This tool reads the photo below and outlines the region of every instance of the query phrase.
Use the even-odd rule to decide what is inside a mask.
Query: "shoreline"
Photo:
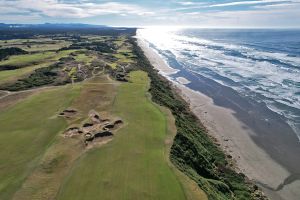
[[[188,102],[193,113],[197,116],[207,129],[209,134],[215,138],[225,153],[230,155],[234,161],[238,171],[243,173],[251,180],[262,187],[263,191],[272,199],[296,199],[297,195],[295,192],[298,186],[290,185],[289,189],[284,185],[284,181],[290,177],[291,173],[277,162],[263,149],[252,139],[259,134],[259,133],[239,119],[235,111],[226,107],[217,105],[212,98],[198,91],[194,90],[189,87],[191,82],[179,73],[176,81],[171,79],[168,75],[176,74],[180,70],[174,69],[174,73],[169,73],[171,68],[156,51],[155,51],[145,42],[138,38],[138,44],[142,49],[152,65],[179,90],[179,94]],[[284,190],[275,191],[278,187]],[[177,80],[181,77],[183,81]]]

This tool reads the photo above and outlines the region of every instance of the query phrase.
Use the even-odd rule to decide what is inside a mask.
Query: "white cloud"
[[[166,7],[162,6],[155,9],[145,8],[143,3],[132,4],[128,3],[115,2],[104,0],[100,1],[84,0],[65,1],[59,0],[0,0],[0,18],[1,22],[10,22],[13,20],[20,22],[27,23],[34,21],[44,22],[45,20],[58,22],[77,21],[88,23],[101,23],[115,25],[130,25],[134,26],[139,25],[186,25],[208,27],[268,27],[272,26],[283,27],[299,27],[300,21],[300,0],[261,0],[237,1],[229,3],[214,3],[186,1],[170,0],[175,4],[170,7]],[[236,10],[227,11],[226,6],[245,5],[252,5],[248,10]],[[109,15],[105,17],[93,18],[88,17],[100,16]],[[109,17],[112,16],[119,16],[119,18]],[[32,20],[28,16],[32,15]],[[22,22],[22,16],[24,16],[24,20]],[[211,7],[211,9],[206,8]]]
[[[78,3],[68,3],[57,0],[17,0],[13,1],[7,0],[2,0],[0,3],[1,14],[2,12],[2,8],[8,7],[9,8],[13,8],[19,12],[26,12],[31,11],[38,12],[43,15],[51,17],[81,18],[103,15],[115,14],[124,16],[129,14],[142,16],[145,15],[151,15],[154,13],[136,5],[114,2],[92,3],[85,0]]]
[[[296,3],[298,2],[292,2],[288,3],[277,4],[261,5],[257,5],[253,8],[263,9],[274,8],[279,8],[284,9],[289,8],[293,8],[293,7],[298,5],[299,6],[300,6],[300,2]],[[299,8],[300,10],[300,7]]]
[[[193,2],[189,1],[185,2],[176,2],[179,4],[183,6],[183,7],[176,8],[174,9],[170,9],[170,11],[182,11],[198,9],[213,8],[218,8],[236,6],[251,5],[255,8],[261,8],[264,6],[273,6],[271,5],[277,6],[289,4],[296,4],[300,2],[300,0],[250,0],[248,1],[235,1],[224,3],[210,3],[210,4],[203,2]]]
[[[181,2],[176,2],[179,4],[184,6],[197,5],[201,5],[205,3],[198,2],[184,1],[179,1]]]
[[[279,3],[294,2],[298,2],[298,0],[255,0],[253,1],[238,1],[225,3],[215,4],[208,6],[209,7],[225,7],[230,6],[247,5],[264,4],[269,3]]]
[[[283,6],[270,6],[270,9],[266,9],[241,11],[213,11],[204,13],[202,12],[191,12],[186,15],[182,15],[181,18],[183,20],[187,20],[191,21],[193,26],[208,27],[235,27],[239,28],[244,27],[255,27],[259,28],[266,27],[275,27],[279,28],[288,27],[299,27],[300,21],[300,17],[299,6],[281,5]]]

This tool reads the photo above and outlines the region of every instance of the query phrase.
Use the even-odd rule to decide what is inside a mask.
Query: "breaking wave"
[[[230,37],[226,34],[220,34],[213,38],[207,39],[200,30],[176,30],[138,29],[138,37],[142,38],[148,42],[159,54],[167,60],[175,59],[180,66],[206,77],[214,80],[221,84],[232,88],[241,94],[259,102],[263,102],[272,110],[282,115],[300,137],[300,47],[288,46],[289,42],[277,40],[272,41],[272,31],[261,34],[258,38],[249,37],[245,39]],[[298,40],[293,43],[300,43],[300,35]],[[265,38],[269,38],[267,42],[263,42]],[[177,68],[171,63],[169,63],[172,67]],[[210,34],[206,30],[205,34]]]

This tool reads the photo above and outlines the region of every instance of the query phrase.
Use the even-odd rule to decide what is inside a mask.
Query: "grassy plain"
[[[149,80],[146,73],[138,71],[130,74],[130,83],[125,83],[120,86],[113,107],[113,114],[122,118],[126,123],[125,127],[119,130],[113,141],[100,148],[91,150],[77,162],[61,190],[58,199],[68,200],[85,199],[178,199],[185,199],[185,195],[182,187],[174,173],[168,165],[165,153],[165,140],[167,133],[166,119],[163,114],[156,106],[152,104],[147,95]]]
[[[55,137],[67,124],[64,119],[57,117],[57,115],[61,110],[70,105],[72,101],[79,93],[79,87],[65,86],[55,89],[49,89],[49,91],[41,92],[30,97],[12,107],[6,109],[0,113],[0,125],[1,129],[0,140],[0,145],[1,149],[0,154],[0,199],[5,200],[10,199],[14,192],[18,190],[22,183],[38,162],[41,156],[53,141]]]

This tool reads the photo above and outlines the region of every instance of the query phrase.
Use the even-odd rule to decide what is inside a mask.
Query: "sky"
[[[245,28],[300,28],[300,0],[239,0],[235,1],[231,0],[192,0],[188,1],[176,0],[118,0],[114,1],[100,0],[0,0],[0,22],[3,23],[66,23],[78,23],[97,24],[115,26],[132,26],[136,27],[153,26],[173,26],[196,27],[220,28],[224,27]]]

